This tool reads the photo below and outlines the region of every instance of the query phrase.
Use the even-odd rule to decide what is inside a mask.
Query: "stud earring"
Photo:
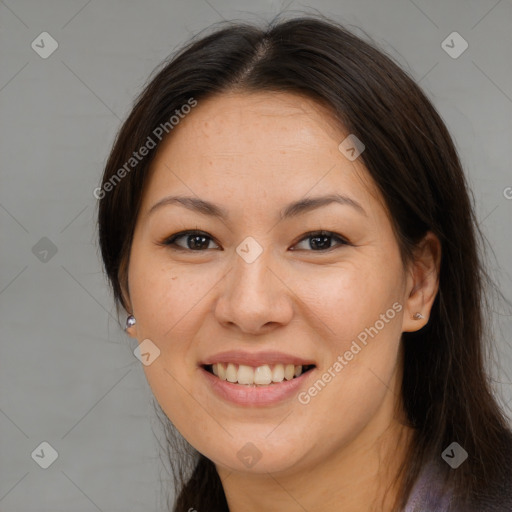
[[[125,331],[129,328],[136,324],[136,320],[134,316],[133,315],[129,315],[127,318],[126,322]]]
[[[422,319],[425,317],[420,313],[418,312],[413,315],[413,318],[417,320]]]

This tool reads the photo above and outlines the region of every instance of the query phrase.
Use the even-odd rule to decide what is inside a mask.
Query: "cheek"
[[[214,285],[222,276],[218,269],[204,265],[177,266],[166,261],[162,254],[156,256],[148,251],[138,250],[134,243],[129,270],[130,297],[137,322],[137,337],[140,342],[148,338],[158,347],[159,355],[151,364],[143,367],[146,377],[155,397],[171,420],[177,425],[186,427],[192,418],[204,421],[196,402],[192,398],[197,369],[197,358],[194,351],[194,343],[199,337],[198,333],[211,306],[210,295],[215,290]]]
[[[168,339],[175,339],[186,340],[184,333],[191,321],[196,318],[206,298],[208,292],[218,279],[214,270],[206,265],[197,265],[181,266],[171,264],[162,251],[155,254],[150,251],[138,251],[134,249],[130,260],[129,275],[130,295],[137,322],[139,339],[147,337],[163,340]],[[180,347],[173,344],[174,349]]]
[[[197,362],[193,357],[193,344],[200,326],[198,319],[204,316],[205,292],[211,289],[214,283],[210,283],[212,276],[202,275],[191,267],[188,272],[179,271],[164,262],[134,254],[130,264],[130,293],[137,322],[137,336],[139,342],[148,338],[158,347],[159,355],[151,364],[143,367],[147,381],[155,398],[169,419],[188,440],[197,443],[197,439],[188,437],[189,435],[202,437],[210,435],[207,430],[195,429],[191,425],[205,425],[204,410],[195,399],[194,389],[197,367]]]
[[[316,380],[299,398],[308,418],[320,419],[318,427],[311,430],[310,434],[333,440],[336,446],[345,445],[355,438],[375,416],[381,414],[382,424],[391,420],[391,405],[400,392],[395,379],[400,344],[402,305],[396,290],[387,283],[363,279],[345,273],[336,280],[334,273],[329,284],[338,288],[335,292],[326,291],[324,295],[317,291],[317,300],[312,300],[307,304],[314,309],[314,316],[318,318],[314,335],[317,339],[322,364]]]
[[[305,305],[303,314],[308,324],[314,327],[312,336],[318,344],[318,354],[321,359],[320,383],[304,397],[304,401],[316,401],[319,408],[324,409],[327,418],[329,408],[335,403],[355,418],[364,416],[367,407],[372,408],[384,395],[395,370],[400,342],[402,312],[403,308],[398,279],[394,269],[389,266],[386,272],[371,270],[384,268],[378,265],[358,266],[345,264],[343,268],[329,268],[323,276],[319,273],[302,280],[301,285],[294,289]]]
[[[335,266],[321,267],[307,273],[301,272],[288,276],[294,292],[304,306],[301,313],[307,321],[318,326],[322,334],[322,339],[331,341],[324,347],[340,350],[365,328],[371,326],[379,319],[379,315],[386,312],[399,297],[398,288],[393,284],[392,270],[385,272],[372,270],[381,267],[376,263],[359,261],[358,264],[346,262]]]

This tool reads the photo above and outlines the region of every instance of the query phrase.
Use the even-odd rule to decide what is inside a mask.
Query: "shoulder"
[[[403,512],[451,512],[450,506],[452,499],[451,495],[443,489],[443,482],[441,469],[439,465],[433,462],[431,462],[424,466],[417,480],[412,489],[408,500]]]
[[[470,505],[468,512],[512,512],[512,449],[507,463],[507,467],[503,470],[501,479],[494,481],[488,488],[485,493],[476,497]]]
[[[474,498],[470,502],[457,499],[453,493],[444,486],[443,469],[440,463],[431,462],[424,466],[411,492],[406,506],[402,512],[512,512],[512,456],[507,463],[507,467],[499,481],[494,481],[484,493]]]

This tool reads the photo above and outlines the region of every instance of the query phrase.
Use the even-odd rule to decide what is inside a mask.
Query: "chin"
[[[259,441],[247,437],[238,441],[234,440],[230,443],[230,447],[225,447],[221,452],[208,450],[202,453],[216,464],[231,471],[253,474],[262,474],[286,472],[293,468],[296,468],[306,453],[297,453],[297,445],[285,444],[276,439],[277,443],[270,443],[264,440],[264,435]]]

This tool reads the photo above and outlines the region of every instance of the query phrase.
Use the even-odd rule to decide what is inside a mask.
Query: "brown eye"
[[[179,250],[201,252],[210,249],[209,244],[212,242],[216,244],[211,236],[201,231],[194,230],[190,230],[177,233],[165,239],[161,244]],[[336,247],[332,245],[333,240],[338,246],[349,245],[349,242],[337,234],[329,231],[322,230],[308,233],[300,240],[299,244],[309,240],[308,246],[297,249],[300,250],[306,250],[314,252],[325,252]],[[297,244],[290,250],[296,250]]]
[[[214,239],[205,233],[198,231],[185,231],[183,232],[177,233],[166,239],[162,244],[179,250],[202,251],[209,248],[209,243]],[[178,244],[177,240],[185,239],[184,245]]]
[[[347,241],[340,236],[332,232],[323,230],[309,233],[304,237],[303,237],[299,243],[303,243],[304,240],[309,240],[309,249],[306,247],[305,251],[313,248],[313,252],[319,252],[326,251],[333,248],[331,245],[332,240],[336,240],[338,243],[338,245],[350,245]],[[298,250],[304,250],[303,248]],[[294,246],[297,247],[297,244]]]

